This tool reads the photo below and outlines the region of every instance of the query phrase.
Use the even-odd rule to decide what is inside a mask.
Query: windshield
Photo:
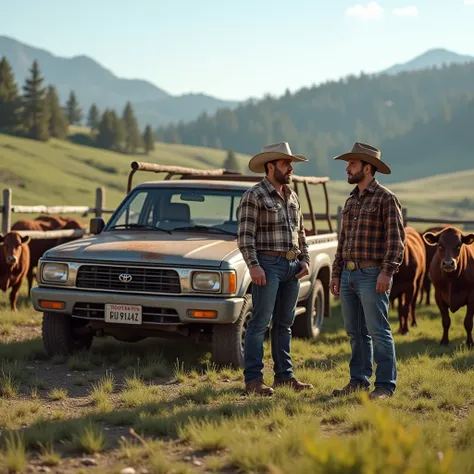
[[[237,234],[237,209],[244,190],[219,190],[172,188],[140,188],[131,194],[124,204],[110,220],[105,230],[109,230],[129,228],[137,231],[149,230],[155,227],[160,230],[175,231],[194,230],[198,232],[215,232]]]

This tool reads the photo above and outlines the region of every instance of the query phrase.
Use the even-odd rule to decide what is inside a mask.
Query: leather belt
[[[276,256],[280,256],[285,258],[289,260],[293,260],[296,259],[297,255],[295,251],[294,250],[286,251],[288,252],[283,251],[263,250],[259,250],[258,252],[269,255]]]
[[[381,261],[362,261],[358,262],[354,261],[346,261],[345,263],[344,261],[344,266],[347,270],[352,271],[358,269],[370,268],[377,267],[381,265]]]

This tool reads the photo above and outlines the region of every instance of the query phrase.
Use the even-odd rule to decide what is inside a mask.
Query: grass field
[[[371,402],[358,395],[336,400],[330,396],[333,389],[345,385],[348,375],[349,343],[342,326],[339,308],[335,303],[332,317],[326,321],[322,338],[312,343],[294,339],[292,351],[297,377],[314,384],[314,391],[298,394],[286,389],[278,389],[271,400],[244,395],[242,371],[217,368],[212,365],[208,347],[151,340],[133,344],[97,339],[89,352],[66,359],[58,357],[49,360],[42,348],[39,314],[31,309],[23,292],[21,310],[15,314],[6,310],[7,298],[3,293],[0,301],[0,472],[121,473],[128,473],[266,473],[270,474],[343,473],[474,473],[474,410],[474,354],[464,348],[463,309],[453,317],[450,348],[439,347],[441,324],[436,307],[424,307],[419,310],[418,326],[406,336],[395,335],[399,376],[397,394],[391,399]],[[266,343],[265,375],[268,383],[272,383],[270,349]],[[390,319],[395,332],[399,327],[393,312]]]
[[[47,144],[0,134],[0,187],[13,189],[13,204],[76,205],[95,205],[95,188],[102,186],[106,189],[106,207],[115,208],[123,198],[131,162],[135,160],[200,168],[211,168],[222,167],[227,151],[180,145],[157,143],[156,148],[149,156],[143,155],[132,156],[73,144],[67,141],[50,140]],[[456,210],[460,218],[474,220],[474,199],[469,199],[472,194],[474,170],[432,177],[420,180],[390,185],[389,188],[396,192],[403,206],[407,208],[409,216],[434,217],[451,217]],[[344,165],[341,163],[341,181],[333,181],[328,184],[332,214],[336,212],[338,206],[343,204],[352,187],[344,181]],[[323,211],[324,199],[321,186],[310,186],[316,212]],[[162,178],[164,174],[136,173],[133,183]],[[250,156],[237,154],[242,170],[246,168]],[[468,209],[460,209],[457,204],[468,198]],[[423,229],[426,225],[422,224],[416,227]],[[383,185],[383,175],[378,176]],[[301,200],[306,211],[305,199]],[[298,171],[302,165],[296,165]]]

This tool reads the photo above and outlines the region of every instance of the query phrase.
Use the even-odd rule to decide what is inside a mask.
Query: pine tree
[[[125,153],[135,153],[137,149],[141,144],[141,136],[139,131],[137,122],[131,103],[127,102],[123,112],[122,118],[124,126],[125,132]]]
[[[48,110],[49,120],[49,135],[56,138],[63,139],[67,136],[68,128],[68,123],[65,115],[60,105],[59,98],[57,94],[55,86],[50,85],[47,90],[46,101]]]
[[[47,141],[49,137],[48,126],[48,111],[45,96],[46,92],[42,85],[44,79],[40,73],[38,62],[35,60],[30,70],[31,76],[27,79],[23,88],[23,125],[28,135],[32,138],[38,140]]]
[[[117,116],[114,110],[106,109],[103,114],[100,122],[96,139],[97,146],[103,148],[111,150],[120,151],[122,150],[122,144],[125,138],[125,131],[123,121]]]
[[[147,154],[151,151],[155,149],[155,138],[154,136],[150,125],[147,125],[144,132],[143,139],[144,147],[146,155]]]
[[[237,159],[235,154],[232,150],[228,150],[226,158],[223,165],[224,169],[240,172],[240,166]]]
[[[76,124],[80,124],[83,118],[82,111],[79,105],[74,91],[71,91],[68,100],[66,104],[66,114],[68,121],[70,125]]]
[[[10,64],[8,62],[6,57],[2,57],[0,64],[0,129],[12,130],[17,127],[20,121],[20,100],[18,96],[18,90]]]
[[[92,132],[97,131],[99,127],[100,121],[100,113],[98,108],[96,104],[94,102],[90,108],[88,114],[87,122],[87,126],[89,126]]]

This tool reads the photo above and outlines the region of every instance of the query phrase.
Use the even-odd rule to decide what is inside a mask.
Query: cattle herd
[[[416,316],[416,304],[430,304],[430,290],[434,287],[435,300],[441,315],[443,331],[441,344],[445,345],[449,344],[450,312],[456,312],[462,307],[467,306],[464,322],[467,337],[466,342],[467,347],[472,348],[473,344],[472,334],[474,309],[474,244],[474,233],[464,233],[453,226],[432,227],[421,233],[410,227],[406,227],[406,244],[403,262],[394,277],[390,297],[391,305],[398,303],[399,331],[402,335],[408,333],[410,321],[412,327],[417,325]],[[44,231],[66,229],[83,229],[80,223],[74,219],[51,216],[41,216],[33,220],[19,220],[12,226],[12,230],[4,236],[0,236],[0,289],[5,292],[11,288],[10,301],[12,310],[16,312],[18,293],[26,277],[29,292],[33,286],[34,272],[40,258],[46,250],[76,238],[32,239],[27,236],[23,237],[15,231]]]

